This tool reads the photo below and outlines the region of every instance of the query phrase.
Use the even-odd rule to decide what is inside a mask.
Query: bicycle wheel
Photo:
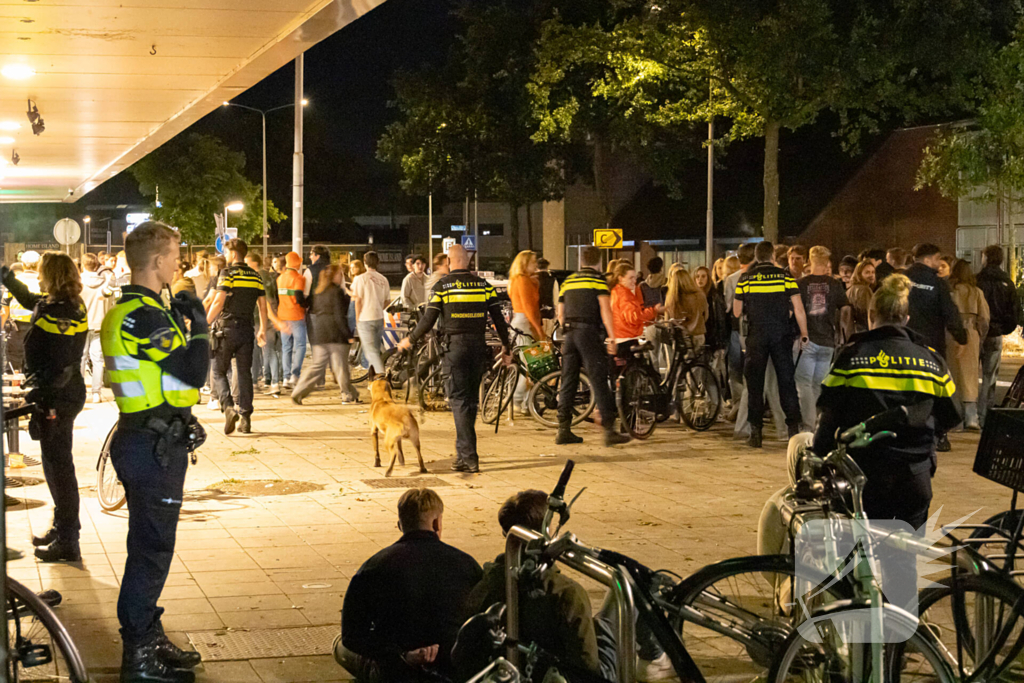
[[[992,554],[999,556],[990,560],[995,566],[1004,567],[1008,562],[1008,554],[1012,537],[1019,523],[1024,510],[1019,509],[1003,511],[985,520],[982,527],[973,529],[968,539],[994,539],[993,542],[984,544],[968,543],[984,556]],[[1016,570],[1016,564],[1024,560],[1024,539],[1020,539],[1017,544],[1014,563],[1007,568],[1011,571]],[[1016,580],[1021,581],[1022,577],[1018,575]]]
[[[437,363],[420,383],[418,391],[418,401],[421,408],[427,412],[439,412],[448,410],[446,383],[441,364]]]
[[[676,385],[676,404],[680,415],[687,426],[698,431],[705,431],[715,424],[722,403],[720,386],[713,370],[705,364],[697,363],[686,368]]]
[[[354,383],[359,383],[365,381],[369,373],[369,369],[363,366],[364,358],[359,339],[355,339],[350,346],[348,360],[350,371],[350,380]]]
[[[639,364],[630,363],[620,377],[617,395],[619,415],[622,423],[632,437],[638,439],[647,439],[653,432],[657,423],[658,414],[657,405],[659,397],[659,385],[656,374]]]
[[[705,567],[678,584],[667,594],[665,606],[673,623],[685,641],[687,649],[709,683],[763,680],[783,644],[803,617],[803,611],[793,605],[793,595],[807,595],[811,584],[797,582],[792,555],[766,555],[735,558]],[[811,604],[816,607],[850,596],[848,584],[839,583]]]
[[[531,416],[542,425],[554,428],[558,428],[558,418],[557,414],[559,389],[561,380],[561,370],[556,370],[546,375],[531,387],[527,400]],[[580,373],[579,384],[573,400],[573,412],[571,424],[576,425],[583,421],[593,412],[595,405],[595,399],[589,378],[584,373]]]
[[[23,681],[70,681],[74,683],[88,683],[89,676],[78,650],[67,631],[50,607],[24,586],[8,576],[7,585],[8,652],[8,680],[12,683]]]
[[[117,430],[116,422],[108,434],[103,444],[97,465],[96,490],[99,503],[102,509],[109,512],[118,510],[125,504],[126,500],[125,492],[110,458],[110,449],[113,438]]]
[[[481,384],[481,393],[479,413],[482,421],[486,424],[493,424],[508,408],[512,400],[520,375],[518,368],[515,364],[505,365],[500,362],[489,371]]]
[[[874,646],[870,641],[872,610],[852,601],[843,601],[816,611],[788,637],[767,678],[768,683],[863,683],[870,680],[878,680],[887,683],[953,683],[957,680],[951,666],[945,659],[931,634],[904,612],[887,604],[883,606],[883,643]],[[873,679],[872,662],[874,647],[881,647],[885,672]]]
[[[1024,616],[1020,613],[1024,602],[1024,589],[1004,575],[990,574],[965,574],[946,578],[921,592],[919,611],[921,621],[936,640],[947,660],[953,663],[960,677],[973,676],[975,680],[990,682],[1024,681],[1024,664],[1019,655],[1024,645]]]

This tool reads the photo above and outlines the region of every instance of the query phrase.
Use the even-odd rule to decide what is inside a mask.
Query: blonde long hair
[[[911,281],[904,275],[896,273],[885,278],[873,296],[869,308],[869,320],[872,326],[891,324],[903,326],[909,315],[909,297],[912,287]]]
[[[528,267],[531,260],[536,259],[536,252],[529,250],[523,250],[517,254],[512,263],[509,270],[509,284],[518,277],[523,276],[528,276]]]
[[[688,294],[701,293],[690,274],[684,267],[673,272],[669,278],[665,306],[666,315],[671,319],[677,319],[682,318],[684,297]]]

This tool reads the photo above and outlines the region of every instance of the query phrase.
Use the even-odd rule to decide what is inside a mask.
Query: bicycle
[[[105,512],[113,512],[124,506],[126,502],[126,496],[123,485],[117,474],[110,455],[111,445],[119,424],[115,422],[106,436],[97,461],[96,487],[98,503]],[[189,456],[191,465],[196,466],[198,458],[196,452],[205,440],[205,432],[195,421],[189,433]]]
[[[7,680],[13,683],[21,681],[63,681],[68,680],[72,683],[89,683],[89,674],[75,644],[49,604],[16,580],[7,576],[8,664]]]
[[[721,388],[714,370],[696,353],[692,338],[678,324],[670,322],[652,323],[657,328],[670,332],[674,341],[674,349],[669,367],[663,378],[651,362],[649,356],[650,342],[640,339],[623,352],[628,356],[617,380],[616,397],[620,420],[632,438],[645,439],[651,436],[658,422],[668,418],[674,407],[679,417],[691,429],[704,432],[714,424],[721,407]]]

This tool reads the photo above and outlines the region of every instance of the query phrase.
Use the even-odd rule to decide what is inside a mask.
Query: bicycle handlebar
[[[567,460],[556,486],[553,490],[550,495],[553,498],[563,498],[565,493],[566,488],[574,467],[574,461],[570,459],[571,460]]]
[[[871,443],[879,438],[889,438],[896,435],[889,430],[894,427],[902,426],[907,424],[908,414],[907,407],[899,406],[875,415],[861,423],[852,427],[841,433],[839,440],[844,443],[849,444],[857,441],[860,447]]]

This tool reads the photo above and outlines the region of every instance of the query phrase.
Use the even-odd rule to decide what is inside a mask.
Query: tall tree
[[[178,136],[145,157],[130,168],[143,195],[155,198],[158,186],[161,206],[152,206],[153,217],[177,228],[185,241],[191,244],[208,244],[213,242],[216,224],[214,214],[223,213],[225,204],[240,201],[245,205],[242,212],[230,215],[232,226],[239,229],[239,237],[250,241],[262,237],[262,186],[251,182],[243,175],[245,155],[230,149],[216,137],[192,133]],[[288,218],[268,201],[268,222],[277,223]]]
[[[410,193],[446,192],[449,197],[460,197],[469,192],[507,204],[511,214],[510,238],[516,250],[519,244],[519,207],[562,197],[567,184],[575,179],[582,161],[581,147],[568,139],[535,143],[532,104],[526,87],[535,59],[533,48],[544,19],[551,16],[551,3],[545,0],[477,0],[460,4],[456,12],[462,26],[458,43],[443,67],[399,76],[395,82],[400,120],[390,125],[378,144],[378,157],[401,167],[403,188]],[[527,246],[533,246],[531,230]]]
[[[894,115],[905,118],[963,107],[975,96],[974,79],[994,47],[993,24],[999,24],[988,5],[999,6],[998,0],[959,0],[955,2],[851,0],[783,0],[767,3],[744,0],[618,0],[635,11],[612,25],[570,26],[555,18],[546,25],[532,89],[540,117],[538,140],[569,136],[588,100],[602,100],[648,127],[678,126],[721,116],[730,121],[725,141],[758,135],[765,138],[763,229],[766,239],[777,240],[779,195],[778,150],[781,129],[794,130],[811,122],[825,110],[840,112],[848,142],[855,143],[860,132],[873,129],[882,118]]]

